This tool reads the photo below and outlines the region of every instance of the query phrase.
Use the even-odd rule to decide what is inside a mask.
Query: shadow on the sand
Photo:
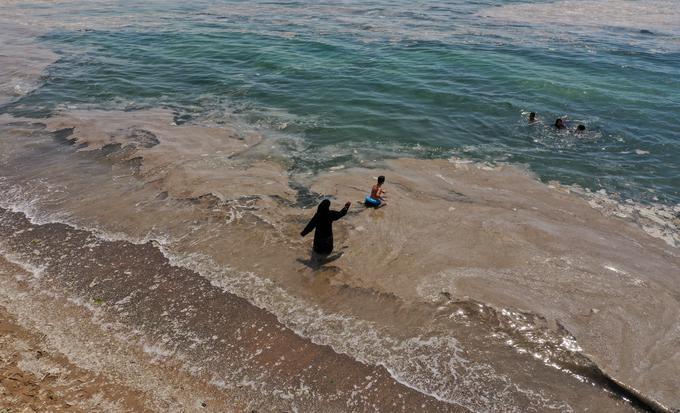
[[[324,269],[324,266],[338,259],[345,253],[341,251],[335,254],[329,255],[323,255],[312,252],[309,259],[298,258],[297,261],[303,264],[313,270],[317,270]]]

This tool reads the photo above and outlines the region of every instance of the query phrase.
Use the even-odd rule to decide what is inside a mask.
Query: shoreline
[[[53,337],[56,332],[37,329],[64,350],[72,363],[82,362],[85,369],[102,368],[94,374],[112,375],[134,389],[141,384],[136,379],[127,384],[118,371],[108,371],[98,362],[91,364],[107,348],[121,354],[119,346],[144,355],[130,362],[157,369],[154,379],[165,383],[168,392],[175,388],[173,374],[165,369],[183,371],[192,388],[205,387],[206,399],[226,394],[226,399],[206,403],[205,411],[221,411],[226,407],[236,411],[267,410],[273,406],[288,409],[339,411],[347,409],[391,411],[397,409],[412,411],[423,406],[429,411],[468,411],[452,404],[440,402],[395,382],[384,368],[365,365],[298,336],[277,322],[274,317],[238,298],[213,286],[189,270],[171,266],[153,246],[99,240],[94,248],[92,235],[60,224],[33,225],[17,214],[2,211],[2,234],[12,238],[13,249],[23,244],[55,259],[37,274],[19,277],[17,282],[5,277],[2,291],[5,310],[20,311],[19,320],[31,320],[36,326],[54,324],[58,329],[62,305],[71,307],[63,321],[71,320],[68,328],[77,330],[81,326],[71,318],[79,313],[97,336],[96,341],[109,342],[115,347],[105,346],[86,355],[77,350],[79,341]],[[35,307],[52,309],[49,315],[21,307],[29,301],[36,301],[39,296],[49,302]],[[14,303],[8,285],[17,283],[30,294]],[[59,259],[55,252],[66,250],[78,257],[79,264]],[[195,404],[184,408],[194,409],[201,402],[185,389],[185,398]],[[131,301],[129,294],[147,294]],[[15,236],[7,232],[9,220]],[[164,338],[173,337],[173,341],[163,344]],[[154,392],[149,387],[144,392]]]
[[[73,365],[64,354],[53,348],[39,332],[32,328],[23,326],[0,304],[0,409],[7,411],[25,411],[29,412],[50,410],[54,412],[69,411],[85,411],[93,409],[105,409],[109,411],[133,411],[146,412],[152,411],[145,406],[143,394],[113,381],[102,379],[101,375]],[[5,262],[0,262],[0,272],[9,265]]]

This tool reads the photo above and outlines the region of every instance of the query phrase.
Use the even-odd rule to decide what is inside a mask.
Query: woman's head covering
[[[319,205],[317,211],[317,215],[327,215],[329,212],[331,203],[329,199],[324,199]]]

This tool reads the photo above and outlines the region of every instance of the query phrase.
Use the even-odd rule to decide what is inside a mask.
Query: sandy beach
[[[0,372],[1,390],[0,408],[7,412],[20,411],[32,412],[49,411],[61,412],[72,411],[82,412],[103,409],[111,411],[151,411],[144,406],[144,397],[142,393],[106,380],[99,375],[80,368],[69,362],[67,357],[52,348],[36,330],[24,328],[3,307],[0,311],[0,331],[2,331],[2,348]]]

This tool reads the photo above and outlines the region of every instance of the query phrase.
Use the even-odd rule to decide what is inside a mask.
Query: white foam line
[[[563,185],[556,182],[551,186],[555,188],[562,188],[585,199],[592,208],[597,210],[606,216],[613,216],[627,220],[635,224],[650,236],[662,240],[668,245],[675,248],[680,248],[680,204],[668,205],[657,203],[645,204],[628,199],[624,203],[602,189],[595,192],[577,185]]]
[[[618,274],[621,274],[625,275],[628,274],[624,271],[618,269],[610,265],[605,265],[604,268],[614,272]]]
[[[383,366],[394,380],[412,389],[441,401],[470,408],[497,411],[519,411],[512,404],[513,393],[485,393],[489,380],[503,383],[503,387],[521,393],[543,405],[548,400],[543,394],[520,388],[505,377],[497,374],[490,365],[474,364],[462,356],[463,351],[454,337],[431,337],[425,340],[417,336],[407,340],[397,340],[373,323],[351,317],[328,313],[315,306],[293,297],[269,280],[261,278],[252,273],[237,272],[217,266],[209,256],[199,254],[177,255],[169,251],[168,247],[160,244],[159,249],[171,264],[192,270],[209,280],[211,284],[248,301],[257,307],[275,315],[279,321],[298,335],[318,345],[327,345],[340,354],[345,354],[365,364]],[[427,372],[419,371],[419,362],[426,366]],[[486,401],[482,407],[478,404],[482,400]],[[433,360],[438,355],[442,360]],[[568,412],[572,408],[563,406]]]
[[[33,279],[39,280],[42,276],[45,270],[46,270],[46,266],[37,266],[30,263],[22,259],[19,255],[15,254],[9,252],[1,242],[0,245],[0,256],[7,261],[17,266],[23,270],[31,275]]]

